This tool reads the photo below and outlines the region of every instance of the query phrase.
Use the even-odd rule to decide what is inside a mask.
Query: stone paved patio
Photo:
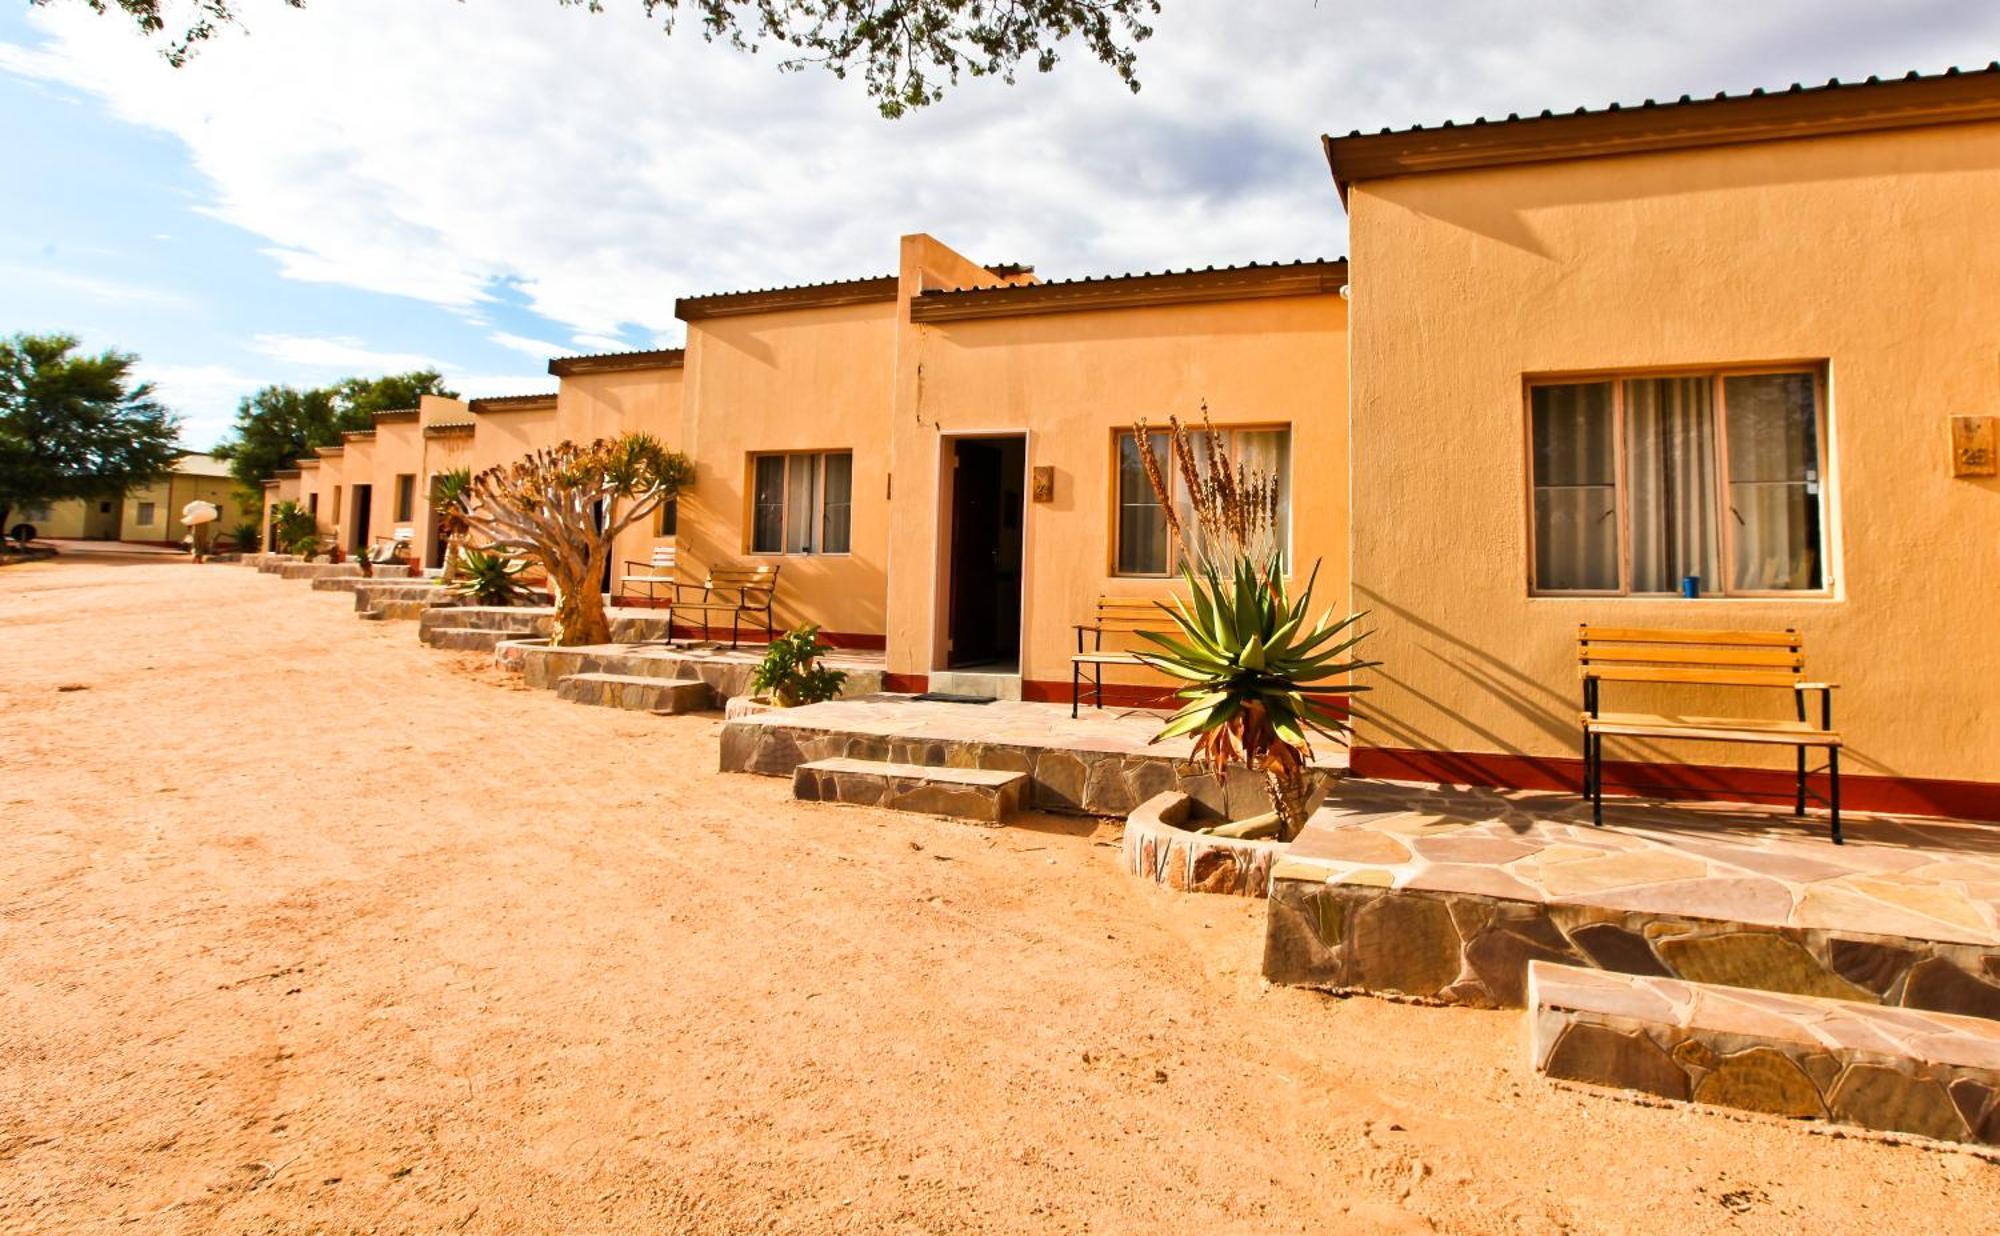
[[[1261,782],[1251,777],[1231,777],[1225,785],[1210,777],[1181,777],[1179,766],[1193,750],[1188,740],[1151,744],[1165,714],[1147,710],[1101,710],[1072,720],[1068,704],[1010,701],[975,705],[919,700],[909,695],[875,694],[735,719],[725,725],[722,738],[722,770],[788,776],[799,763],[830,758],[866,759],[920,765],[1003,769],[1030,773],[1028,805],[1047,810],[1122,816],[1157,793],[1177,788],[1192,795],[1208,811],[1234,818],[1266,810]],[[1316,767],[1319,793],[1345,771],[1345,750],[1322,749]]]
[[[1587,806],[1571,794],[1480,792],[1348,781],[1275,867],[1265,969],[1275,981],[1383,991],[1483,1005],[1520,1006],[1527,962],[1535,959],[1769,990],[2000,1017],[2000,827],[1959,821],[1854,814],[1847,846],[1829,845],[1818,820],[1754,808],[1625,803],[1604,829],[1590,826]]]

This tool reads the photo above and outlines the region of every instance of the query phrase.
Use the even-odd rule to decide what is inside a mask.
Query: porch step
[[[1737,1109],[1959,1142],[2000,1146],[2000,1020],[1581,968],[1536,960],[1528,964],[1531,1062],[1545,1076]]]
[[[701,681],[606,673],[585,672],[564,676],[555,684],[558,698],[577,703],[672,714],[707,710],[712,707],[712,693],[707,684]]]
[[[446,651],[469,652],[493,652],[502,642],[518,638],[516,634],[504,630],[446,627],[421,631],[421,640],[427,646]]]
[[[1019,810],[1029,775],[1023,771],[925,766],[848,758],[832,758],[798,764],[793,772],[794,797],[800,800],[848,803],[997,823]]]

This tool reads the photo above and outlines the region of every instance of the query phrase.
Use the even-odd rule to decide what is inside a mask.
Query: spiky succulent
[[[1330,611],[1311,622],[1310,605],[1318,565],[1296,601],[1289,596],[1279,557],[1274,554],[1259,564],[1246,557],[1236,559],[1230,579],[1213,570],[1182,569],[1190,597],[1161,604],[1178,629],[1175,633],[1141,632],[1158,650],[1136,654],[1143,663],[1183,683],[1175,694],[1183,702],[1154,740],[1194,735],[1194,759],[1220,774],[1233,763],[1264,773],[1280,823],[1280,839],[1289,840],[1303,824],[1304,770],[1312,756],[1311,737],[1314,733],[1344,744],[1349,728],[1345,714],[1312,689],[1316,683],[1345,695],[1369,689],[1351,676],[1378,664],[1352,655],[1367,633],[1354,629],[1364,614],[1335,618]]]

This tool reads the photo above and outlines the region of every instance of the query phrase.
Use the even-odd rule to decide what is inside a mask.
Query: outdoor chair
[[[620,597],[641,587],[645,590],[644,594],[649,603],[656,599],[655,589],[665,587],[671,591],[676,579],[677,549],[674,544],[655,546],[647,564],[627,559],[623,564],[629,573],[619,577]]]
[[[1839,755],[1842,742],[1831,722],[1831,695],[1836,683],[1805,681],[1802,641],[1797,631],[1732,631],[1625,628],[1579,624],[1579,671],[1582,682],[1585,793],[1592,803],[1593,823],[1603,824],[1603,742],[1607,736],[1791,746],[1796,748],[1795,815],[1805,815],[1808,791],[1807,750],[1814,747],[1826,750],[1831,840],[1841,845]],[[1786,720],[1602,711],[1602,686],[1606,682],[1701,687],[1767,688],[1790,692],[1795,717]],[[1808,694],[1819,694],[1818,720],[1808,719]]]
[[[761,620],[767,645],[774,636],[773,614],[779,565],[761,565],[754,567],[720,567],[713,569],[700,584],[673,582],[673,598],[669,603],[668,623],[670,635],[674,620],[684,610],[701,614],[704,641],[710,637],[710,616],[727,613],[731,621],[731,650],[739,647],[742,621],[746,618]]]

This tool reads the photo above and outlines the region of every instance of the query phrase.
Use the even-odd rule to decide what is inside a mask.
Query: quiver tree
[[[568,442],[534,452],[513,463],[473,475],[461,506],[469,531],[484,540],[488,548],[517,553],[542,566],[556,606],[550,643],[566,647],[610,642],[610,632],[601,585],[617,534],[649,516],[692,482],[693,466],[683,454],[669,450],[650,435],[634,433],[581,446]]]

